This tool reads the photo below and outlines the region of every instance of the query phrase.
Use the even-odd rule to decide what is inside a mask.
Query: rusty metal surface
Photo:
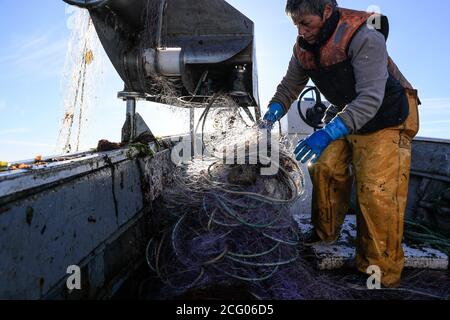
[[[420,173],[450,179],[450,140],[426,139],[416,139],[413,144],[412,153],[412,172]]]
[[[105,244],[112,243],[125,232],[133,229],[129,221],[138,221],[151,206],[151,202],[159,196],[163,188],[165,178],[171,167],[169,150],[158,153],[153,157],[137,159],[128,159],[126,149],[106,153],[89,155],[82,158],[49,166],[36,171],[18,172],[2,175],[0,183],[0,199],[4,200],[0,205],[0,299],[38,299],[46,297],[59,284],[65,284],[67,266],[73,265],[92,265],[91,260],[107,252]],[[104,274],[114,274],[109,268],[115,265],[120,265],[129,260],[127,254],[133,250],[123,244],[106,258],[107,264],[98,259],[89,282],[104,285]],[[100,255],[93,253],[100,250]]]

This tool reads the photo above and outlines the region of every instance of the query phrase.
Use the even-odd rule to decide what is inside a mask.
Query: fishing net
[[[225,165],[215,158],[203,159],[195,159],[185,166],[177,168],[174,173],[172,186],[168,188],[162,199],[166,215],[166,227],[158,239],[151,239],[147,251],[147,258],[150,266],[171,289],[181,292],[194,287],[224,281],[233,280],[257,282],[269,279],[283,266],[294,262],[298,257],[297,247],[299,236],[290,212],[290,206],[298,197],[303,184],[292,177],[301,175],[296,163],[283,153],[282,157],[283,164],[277,174],[270,176],[259,175],[260,165]]]
[[[90,110],[93,104],[97,102],[99,85],[102,81],[102,76],[104,67],[103,58],[103,50],[91,19],[87,10],[76,8],[77,7],[67,6],[68,21],[67,23],[71,32],[66,55],[64,71],[62,77],[62,88],[64,91],[64,102],[58,136],[57,151],[63,153],[68,153],[80,151],[83,146],[83,142],[86,138],[85,134],[90,118]]]
[[[282,267],[290,264],[298,259],[299,234],[290,209],[304,190],[303,174],[297,163],[277,140],[276,146],[269,146],[269,152],[261,152],[262,133],[247,123],[229,98],[221,95],[210,102],[200,120],[202,127],[202,139],[205,152],[175,169],[172,175],[172,185],[167,188],[161,200],[163,215],[157,219],[162,225],[160,234],[149,242],[147,250],[147,261],[150,267],[176,295],[191,289],[221,283],[243,282],[254,283],[265,281],[273,277]],[[276,151],[280,160],[271,164],[270,157]],[[270,174],[261,174],[271,166],[277,168]],[[209,124],[205,119],[212,119]],[[233,151],[230,159],[229,150]]]

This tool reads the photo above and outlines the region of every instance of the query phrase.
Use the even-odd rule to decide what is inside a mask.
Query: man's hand
[[[319,159],[323,152],[328,146],[332,142],[341,138],[348,135],[350,132],[347,127],[339,117],[335,117],[333,121],[332,121],[322,129],[316,132],[307,138],[299,142],[294,152],[297,160],[305,163],[311,160],[311,163],[316,163]]]
[[[264,120],[260,122],[258,126],[261,129],[263,129],[271,131],[273,129],[273,125],[278,121],[285,115],[285,111],[282,105],[278,103],[273,103],[269,105],[268,110],[263,119]]]
[[[258,127],[261,130],[265,130],[272,131],[274,123],[267,120],[263,120],[259,122]]]

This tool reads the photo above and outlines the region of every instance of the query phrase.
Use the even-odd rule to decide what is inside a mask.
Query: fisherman
[[[286,75],[278,86],[261,126],[269,129],[284,116],[307,84],[310,79],[331,104],[323,119],[324,127],[300,142],[295,150],[296,159],[304,163],[310,163],[309,172],[313,183],[312,214],[313,232],[305,237],[304,245],[331,244],[337,240],[346,214],[349,210],[352,182],[356,180],[358,205],[357,224],[356,263],[358,271],[365,273],[369,266],[378,266],[382,273],[381,282],[384,287],[398,287],[405,262],[402,243],[411,159],[411,144],[419,129],[417,92],[405,78],[389,56],[386,47],[389,27],[387,18],[382,15],[340,8],[335,0],[287,0],[286,12],[298,29],[298,36]]]

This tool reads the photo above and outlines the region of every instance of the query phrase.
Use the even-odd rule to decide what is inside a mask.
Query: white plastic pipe
[[[182,48],[158,48],[156,49],[146,49],[144,53],[144,65],[147,75],[155,74],[159,74],[165,76],[180,76],[182,68]]]

